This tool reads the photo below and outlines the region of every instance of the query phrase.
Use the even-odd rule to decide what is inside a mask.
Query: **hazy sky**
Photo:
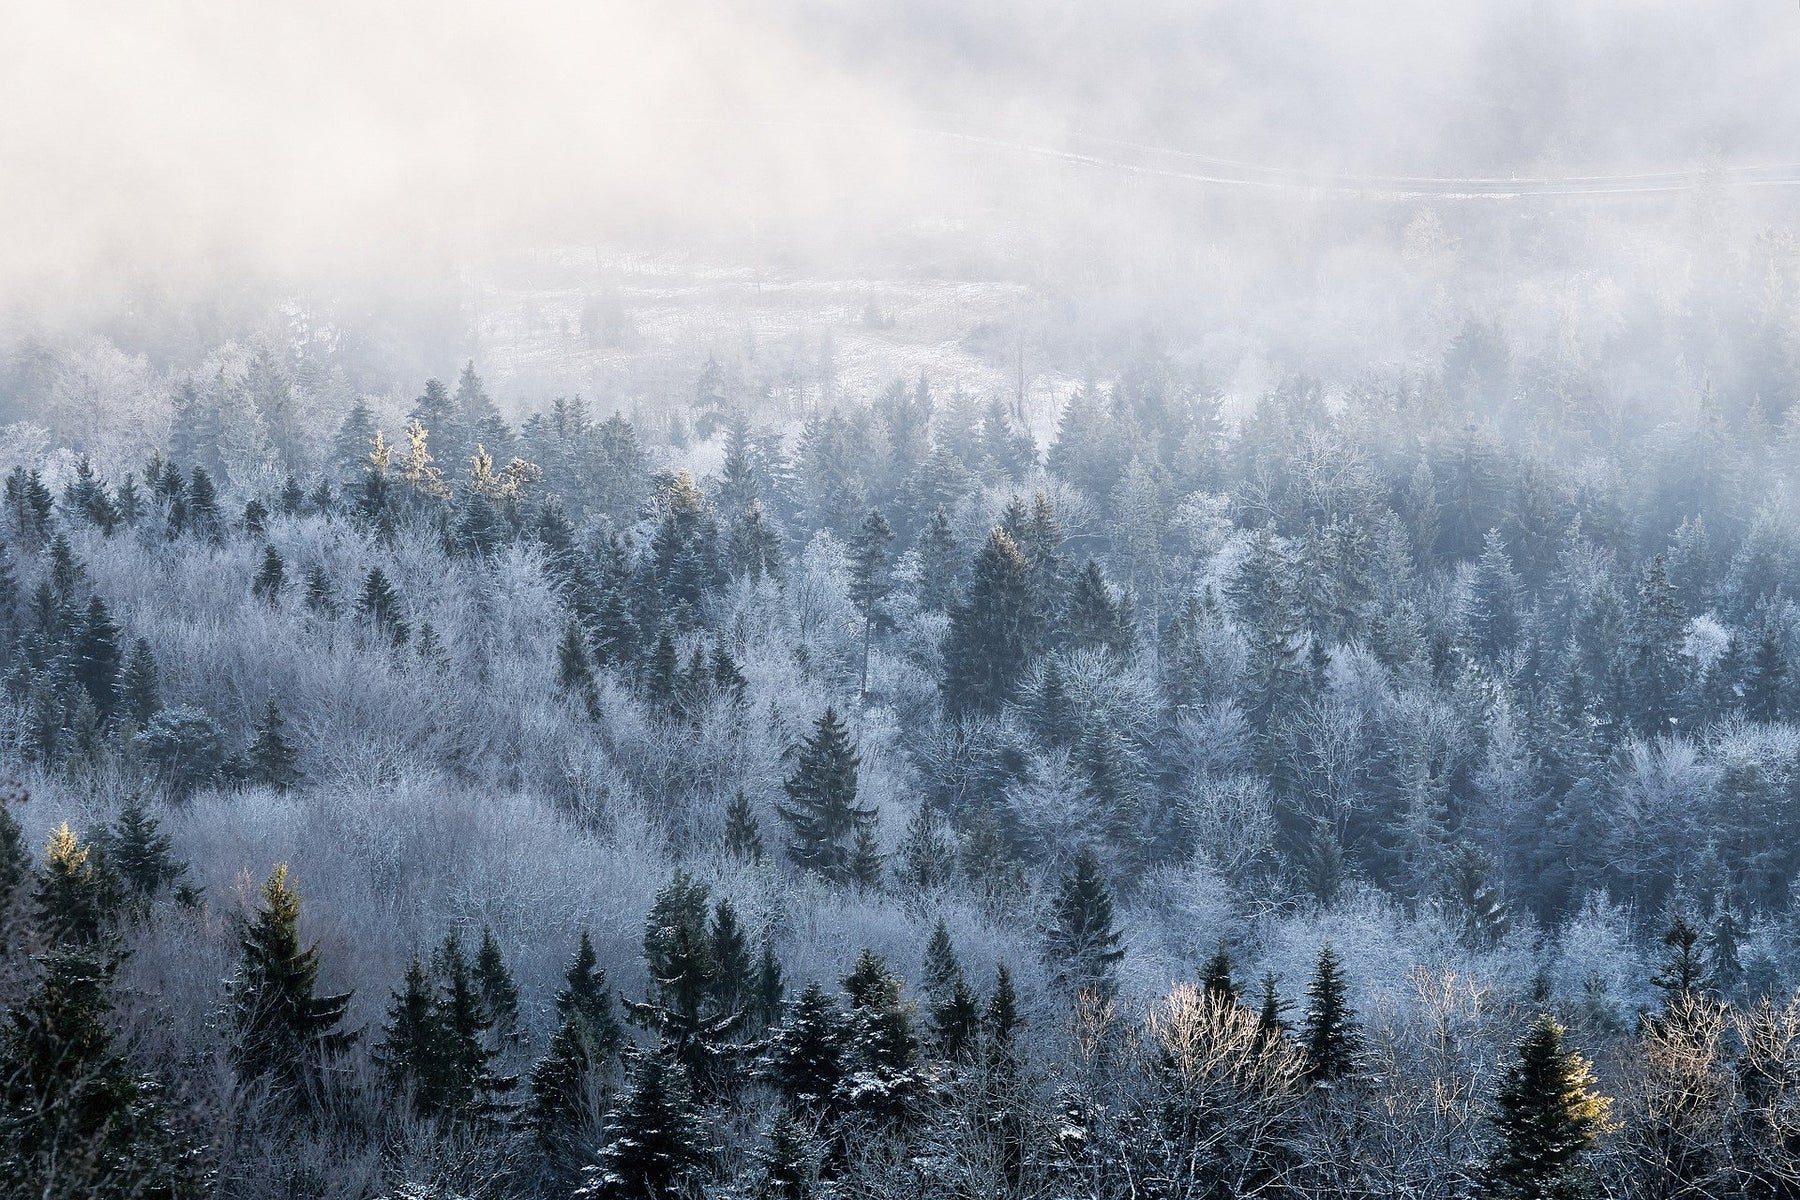
[[[1794,103],[1800,10],[1791,0],[1443,0],[1075,3],[1052,0],[759,0],[638,3],[315,0],[277,5],[236,0],[59,0],[0,5],[0,302],[90,295],[128,277],[203,287],[224,272],[336,278],[453,262],[499,249],[658,232],[769,245],[808,244],[1003,208],[1023,189],[1046,186],[1026,154],[917,132],[956,127],[1021,145],[1061,149],[1076,132],[1296,170],[1430,174],[1587,173],[1800,158],[1800,110]],[[1120,221],[1104,166],[1068,174],[1021,206],[1056,222],[1107,227]]]

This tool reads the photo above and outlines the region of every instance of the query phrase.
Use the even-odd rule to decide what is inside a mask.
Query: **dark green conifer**
[[[952,714],[994,712],[1008,699],[1030,663],[1041,635],[1039,615],[1032,588],[1030,566],[1009,534],[998,528],[993,531],[976,560],[968,598],[951,609],[951,626],[945,640],[943,699]]]
[[[856,836],[876,819],[876,809],[857,804],[857,774],[860,760],[846,728],[834,709],[829,707],[816,723],[814,734],[800,744],[796,772],[785,782],[789,803],[777,809],[790,828],[789,857],[799,866],[840,884],[850,879],[855,862]]]
[[[97,593],[89,598],[76,652],[75,677],[100,714],[109,716],[116,710],[118,702],[117,687],[121,670],[120,629],[111,617],[106,604]]]
[[[715,972],[711,984],[712,1000],[720,1013],[746,1012],[753,999],[756,965],[752,957],[748,937],[730,899],[721,899],[716,904],[710,931]]]
[[[330,579],[321,564],[316,563],[309,566],[306,576],[305,603],[308,610],[323,617],[334,617],[337,612],[337,603]]]
[[[518,1041],[519,992],[490,927],[484,926],[473,970],[477,994],[483,1014],[497,1046],[506,1046]]]
[[[1487,1161],[1483,1194],[1498,1200],[1578,1200],[1598,1194],[1585,1157],[1607,1125],[1610,1101],[1597,1093],[1589,1063],[1563,1043],[1564,1029],[1548,1016],[1539,1017],[1519,1045],[1517,1062],[1508,1069],[1499,1089],[1493,1120],[1501,1139]]]
[[[1308,1007],[1300,1038],[1306,1057],[1306,1075],[1315,1082],[1327,1083],[1354,1075],[1359,1070],[1360,1040],[1353,1013],[1349,1006],[1341,959],[1329,944],[1321,946],[1314,977],[1307,991]]]
[[[1073,991],[1091,993],[1108,999],[1117,991],[1116,968],[1124,953],[1115,923],[1112,892],[1100,874],[1098,860],[1090,848],[1082,847],[1069,874],[1062,881],[1054,906],[1055,922],[1048,935],[1047,959],[1060,984]]]
[[[90,846],[81,842],[65,820],[52,834],[45,850],[34,897],[44,932],[51,941],[83,946],[95,943],[109,930],[116,910],[117,886],[109,868]]]
[[[592,717],[598,715],[599,698],[588,647],[587,634],[576,617],[571,613],[557,652],[557,688],[562,695],[576,697]]]
[[[1208,996],[1227,1003],[1236,1003],[1239,999],[1239,992],[1232,975],[1232,962],[1225,939],[1221,938],[1213,955],[1209,958],[1202,971],[1201,980],[1203,991]]]
[[[816,980],[810,981],[793,1003],[785,1019],[771,1031],[762,1069],[763,1076],[790,1107],[818,1114],[829,1111],[846,1072],[848,1034],[843,1011]]]
[[[265,545],[261,564],[253,579],[252,594],[272,603],[276,601],[286,580],[286,563],[272,542]]]
[[[672,1200],[685,1194],[685,1186],[707,1160],[707,1140],[682,1067],[658,1049],[639,1055],[629,1091],[613,1112],[606,1125],[606,1144],[596,1164],[584,1170],[582,1185],[574,1192],[575,1200]]]
[[[169,887],[178,887],[184,895],[190,892],[184,881],[188,866],[174,856],[172,839],[162,830],[158,821],[148,810],[136,792],[126,798],[117,820],[105,835],[104,848],[107,865],[140,907]]]
[[[271,695],[267,700],[264,713],[255,730],[255,737],[247,753],[251,779],[279,791],[287,791],[301,779],[298,767],[298,749],[287,735],[285,721],[274,699]]]
[[[380,567],[375,567],[370,570],[358,599],[356,609],[358,616],[367,622],[396,645],[403,645],[411,632],[401,613],[399,596]]]
[[[740,788],[735,793],[725,813],[724,847],[729,856],[742,863],[756,863],[762,860],[764,853],[759,824],[745,792]]]
[[[240,966],[228,989],[233,1037],[232,1062],[241,1080],[265,1082],[274,1094],[304,1109],[315,1109],[322,1100],[325,1068],[352,1045],[358,1035],[341,1027],[351,994],[318,995],[319,955],[317,945],[302,949],[298,925],[301,906],[299,893],[289,885],[287,864],[278,864],[260,890],[262,902],[240,935]]]

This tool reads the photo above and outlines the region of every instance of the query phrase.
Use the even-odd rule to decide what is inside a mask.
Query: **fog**
[[[1288,4],[758,3],[322,3],[279,7],[184,0],[126,4],[13,5],[0,32],[0,307],[8,340],[99,332],[171,361],[258,323],[278,300],[331,306],[336,318],[394,321],[452,354],[476,350],[483,281],[568,283],[545,259],[577,246],[605,265],[630,252],[677,257],[684,265],[856,281],[897,277],[999,282],[1182,342],[1213,339],[1389,360],[1437,348],[1416,327],[1424,308],[1494,314],[1526,287],[1559,289],[1572,274],[1603,275],[1629,300],[1724,267],[1694,256],[1696,238],[1748,236],[1787,216],[1797,113],[1789,97],[1800,10],[1768,0],[1692,5],[1669,2]],[[544,388],[593,382],[537,363]],[[618,286],[607,266],[587,286]]]

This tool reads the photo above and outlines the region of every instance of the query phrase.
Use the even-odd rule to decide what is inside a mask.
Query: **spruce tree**
[[[1484,1174],[1484,1194],[1498,1200],[1578,1200],[1598,1194],[1585,1157],[1607,1125],[1610,1101],[1596,1093],[1589,1063],[1563,1043],[1564,1029],[1546,1015],[1537,1019],[1518,1047],[1518,1061],[1508,1069],[1499,1089],[1493,1120],[1501,1140],[1489,1157]]]
[[[564,634],[557,651],[557,690],[563,695],[578,699],[590,716],[597,717],[599,710],[599,698],[589,651],[587,634],[576,617],[572,613],[566,624]]]
[[[407,641],[410,631],[401,613],[399,596],[380,567],[370,569],[358,599],[356,609],[357,615],[396,645],[402,645]]]
[[[861,891],[876,891],[880,889],[884,871],[882,854],[872,828],[866,823],[857,829],[851,852],[847,878]]]
[[[303,950],[298,927],[301,905],[299,893],[289,884],[287,864],[278,864],[261,888],[261,903],[240,934],[240,966],[228,989],[233,1037],[232,1062],[241,1080],[265,1082],[276,1096],[303,1109],[315,1110],[323,1098],[324,1069],[354,1043],[358,1035],[341,1027],[352,995],[320,995],[317,991],[319,956],[316,944]]]
[[[530,1079],[529,1119],[540,1143],[560,1171],[566,1172],[579,1159],[588,1132],[595,1128],[611,1061],[623,1043],[623,1033],[615,1016],[611,997],[587,932],[583,930],[577,954],[566,975],[565,987],[557,994],[556,1006],[560,1021],[546,1056],[534,1066]]]
[[[286,563],[272,542],[265,545],[261,564],[253,579],[252,586],[253,594],[271,603],[277,600],[286,579]]]
[[[82,843],[65,820],[52,833],[45,852],[34,896],[39,917],[47,937],[55,942],[86,946],[96,942],[109,930],[116,911],[117,887],[110,870],[90,846]]]
[[[801,1124],[786,1113],[777,1116],[770,1131],[767,1146],[756,1155],[762,1172],[756,1194],[757,1200],[809,1200],[814,1194],[818,1179],[818,1169],[813,1160],[813,1150]]]
[[[755,966],[748,937],[730,899],[721,899],[715,906],[710,932],[714,972],[711,987],[712,1000],[720,1013],[731,1013],[747,1011],[752,1000]]]
[[[762,1065],[762,1076],[791,1107],[818,1115],[832,1110],[837,1090],[847,1071],[848,1033],[844,1012],[816,980],[809,982],[793,1003],[787,1017],[771,1032]]]
[[[210,474],[201,466],[195,465],[188,480],[186,511],[188,527],[199,536],[210,541],[219,541],[223,533],[223,520],[218,506],[217,491]]]
[[[8,789],[0,795],[0,955],[11,931],[19,905],[21,889],[32,872],[32,858],[18,821],[12,814],[9,801],[23,795],[23,789]]]
[[[1710,981],[1700,932],[1680,908],[1675,907],[1661,938],[1666,953],[1650,981],[1663,995],[1663,1018],[1679,1018],[1709,987]]]
[[[115,711],[118,701],[117,685],[121,670],[120,629],[113,621],[103,599],[97,594],[90,595],[75,655],[75,678],[100,713],[108,717]]]
[[[851,597],[862,619],[861,680],[859,695],[867,695],[869,662],[873,637],[879,623],[886,619],[882,606],[889,591],[888,550],[893,538],[891,527],[878,509],[870,509],[851,547]]]
[[[264,713],[255,730],[255,737],[247,754],[251,778],[278,791],[287,791],[302,778],[298,769],[298,749],[287,736],[285,722],[274,699],[272,695],[267,700]]]
[[[400,989],[393,992],[381,1039],[373,1054],[384,1086],[395,1098],[406,1098],[415,1116],[429,1118],[438,1111],[440,1086],[439,1031],[431,978],[417,955],[410,962]]]
[[[875,821],[876,809],[857,805],[857,772],[860,760],[846,728],[834,709],[829,707],[816,723],[814,734],[800,745],[795,773],[784,784],[790,803],[777,809],[793,835],[788,854],[797,865],[839,884],[852,878],[856,835]]]
[[[680,870],[657,895],[646,921],[643,949],[652,989],[644,1001],[623,1002],[633,1023],[658,1035],[663,1045],[686,1070],[691,1084],[710,1096],[732,1082],[736,1063],[728,1041],[747,1015],[741,1010],[723,1010],[713,997],[719,970],[708,920],[708,888]]]
[[[998,1062],[1010,1061],[1014,1053],[1013,1044],[1018,1031],[1025,1024],[1018,1008],[1017,996],[1010,972],[1005,963],[996,964],[995,986],[983,1017],[983,1031],[987,1039],[991,1058]]]
[[[1071,648],[1104,650],[1122,658],[1132,646],[1132,633],[1126,618],[1124,606],[1115,601],[1098,563],[1090,558],[1076,577],[1064,620],[1065,640]]]
[[[1326,1083],[1352,1076],[1358,1071],[1361,1043],[1353,1013],[1349,1006],[1342,962],[1328,942],[1321,947],[1313,979],[1307,990],[1308,1007],[1300,1038],[1306,1057],[1306,1075],[1313,1082]]]
[[[898,853],[897,876],[903,886],[921,892],[930,892],[951,882],[956,872],[956,847],[929,803],[921,803],[906,827]]]
[[[44,955],[38,987],[12,1010],[0,1038],[0,1166],[8,1195],[43,1197],[135,1197],[166,1200],[206,1194],[205,1179],[197,1148],[176,1132],[162,1111],[156,1081],[135,1073],[112,1034],[111,959],[92,948],[60,948]]]
[[[308,610],[323,617],[334,617],[337,613],[337,603],[334,590],[329,577],[322,565],[316,563],[309,566],[306,576],[305,603]]]
[[[1278,993],[1276,977],[1272,971],[1266,971],[1261,982],[1261,997],[1258,1012],[1257,1043],[1260,1050],[1280,1041],[1288,1033],[1288,1024],[1283,1015],[1290,1005]]]
[[[885,1121],[901,1119],[923,1083],[913,1069],[919,1045],[910,1007],[902,998],[903,982],[879,955],[865,946],[850,971],[841,981],[849,1002],[849,1046],[855,1070],[855,1089],[848,1098],[858,1109]]]
[[[607,1120],[605,1145],[596,1164],[583,1171],[583,1183],[574,1193],[576,1200],[674,1200],[685,1193],[686,1185],[706,1162],[709,1147],[681,1065],[661,1052],[652,1050],[639,1056],[629,1091]]]
[[[917,587],[917,600],[921,608],[929,612],[948,612],[956,600],[964,566],[948,513],[942,508],[936,508],[915,541],[914,551],[919,563],[919,581]]]
[[[771,1026],[779,1020],[785,998],[785,986],[782,968],[771,941],[765,937],[763,944],[754,983],[753,1005],[756,1022],[763,1027]]]
[[[117,820],[106,833],[103,845],[107,864],[140,909],[167,887],[179,887],[184,895],[190,893],[184,881],[188,866],[174,857],[172,839],[163,832],[157,819],[150,813],[136,792],[126,798]]]
[[[492,1067],[499,1054],[489,1038],[493,1025],[474,970],[453,931],[433,955],[433,966],[440,979],[435,1006],[438,1066],[441,1089],[437,1098],[437,1112],[454,1122],[475,1123],[490,1117],[502,1109],[500,1097],[515,1085],[516,1079],[499,1075]]]
[[[1101,876],[1097,859],[1090,847],[1082,847],[1069,874],[1062,880],[1054,906],[1054,923],[1048,934],[1046,958],[1061,985],[1073,991],[1089,993],[1108,1000],[1116,993],[1116,968],[1124,953],[1120,933],[1115,926],[1112,892]]]
[[[1239,999],[1239,992],[1232,976],[1232,963],[1225,939],[1221,938],[1213,955],[1209,958],[1202,971],[1201,980],[1203,990],[1206,995],[1224,1003],[1236,1003]]]
[[[473,970],[477,993],[483,1016],[486,1020],[496,1045],[507,1046],[518,1040],[519,993],[491,927],[484,926]]]
[[[967,599],[953,607],[943,655],[946,666],[942,689],[945,705],[953,715],[995,712],[1010,696],[1031,661],[1041,635],[1041,624],[1031,584],[1031,568],[1011,537],[1003,529],[994,529],[976,560]]]
[[[744,791],[740,788],[735,793],[727,808],[725,816],[724,847],[727,854],[736,861],[748,864],[759,863],[765,854],[757,819]]]

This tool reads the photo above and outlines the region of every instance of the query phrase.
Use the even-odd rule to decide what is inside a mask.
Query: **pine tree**
[[[1700,933],[1684,912],[1675,908],[1661,938],[1666,951],[1663,961],[1650,982],[1664,994],[1664,1017],[1678,1016],[1694,1000],[1703,994],[1710,983]]]
[[[519,992],[490,927],[484,926],[473,970],[477,993],[483,1016],[492,1032],[495,1044],[504,1047],[518,1041]]]
[[[917,588],[917,600],[921,608],[929,612],[945,612],[950,610],[956,599],[964,566],[948,513],[941,507],[933,511],[915,542],[914,551],[919,563],[919,580]]]
[[[1083,845],[1069,874],[1062,881],[1054,906],[1055,923],[1048,935],[1046,958],[1061,985],[1073,991],[1092,993],[1102,998],[1111,998],[1117,989],[1115,970],[1124,953],[1119,932],[1115,927],[1112,892],[1100,875],[1098,859],[1090,848]]]
[[[744,791],[740,788],[735,793],[727,808],[725,816],[724,848],[729,856],[739,862],[748,864],[761,862],[765,852],[757,819]]]
[[[189,477],[186,501],[187,526],[198,535],[210,541],[218,541],[223,535],[223,520],[219,509],[216,488],[210,475],[203,467],[195,465]]]
[[[944,648],[945,674],[942,687],[944,701],[951,714],[994,712],[1008,699],[1027,668],[1038,645],[1041,623],[1031,586],[1031,568],[1013,540],[1003,529],[994,529],[976,560],[967,600],[954,606]]]
[[[265,545],[261,564],[253,579],[252,594],[272,603],[276,601],[286,580],[286,564],[279,552],[271,542]]]
[[[370,570],[356,605],[357,615],[397,645],[402,645],[407,641],[410,631],[400,611],[399,597],[384,573],[378,566]]]
[[[1307,991],[1308,1007],[1300,1039],[1305,1052],[1307,1077],[1315,1082],[1327,1083],[1354,1075],[1359,1070],[1360,1040],[1353,1013],[1348,1004],[1342,962],[1330,944],[1321,946],[1314,977]]]
[[[875,891],[880,889],[883,876],[883,857],[873,831],[867,823],[857,829],[851,851],[848,869],[848,880],[860,891]]]
[[[1502,1139],[1486,1163],[1483,1194],[1498,1200],[1577,1200],[1597,1194],[1584,1157],[1607,1126],[1610,1102],[1595,1091],[1590,1065],[1578,1054],[1563,1045],[1564,1029],[1548,1016],[1539,1017],[1518,1047],[1518,1061],[1508,1069],[1499,1090],[1493,1121]]]
[[[732,1082],[736,1063],[728,1041],[747,1016],[742,1010],[723,1010],[713,998],[719,970],[708,920],[708,887],[678,870],[669,884],[659,891],[646,920],[643,950],[652,989],[644,1001],[624,1001],[631,1022],[658,1035],[664,1048],[684,1067],[691,1084],[710,1096]]]
[[[261,890],[262,902],[240,935],[240,968],[229,986],[233,1064],[241,1079],[265,1082],[274,1094],[304,1109],[316,1109],[321,1101],[325,1068],[355,1042],[357,1034],[341,1028],[351,994],[318,995],[319,955],[317,945],[302,949],[298,925],[301,907],[299,893],[289,885],[287,865],[278,863]]]
[[[838,1005],[816,980],[810,981],[794,1002],[786,1018],[771,1033],[762,1066],[762,1075],[790,1107],[817,1114],[829,1111],[847,1071],[848,1035],[845,1016]]]
[[[848,881],[852,874],[856,834],[875,821],[876,809],[857,805],[857,772],[860,760],[846,728],[834,709],[829,707],[816,723],[814,734],[800,745],[796,770],[784,784],[790,803],[777,808],[792,834],[788,855],[797,865],[839,884]]]
[[[885,1120],[899,1120],[922,1085],[913,1069],[919,1045],[910,1008],[902,999],[903,982],[879,955],[865,946],[849,973],[840,981],[849,999],[849,1045],[855,1069],[853,1090],[845,1098],[858,1109]]]
[[[286,724],[274,698],[269,696],[264,713],[255,730],[255,737],[247,753],[251,776],[254,781],[285,793],[302,778],[298,769],[298,749],[286,735]]]
[[[1265,972],[1261,984],[1261,999],[1258,1012],[1257,1041],[1259,1051],[1278,1042],[1288,1033],[1288,1024],[1282,1015],[1289,1007],[1279,994],[1276,979],[1273,972]]]
[[[681,1066],[658,1050],[641,1055],[633,1072],[632,1087],[606,1123],[606,1143],[597,1164],[584,1170],[582,1186],[574,1193],[576,1200],[675,1200],[706,1160],[708,1152],[704,1131]]]

